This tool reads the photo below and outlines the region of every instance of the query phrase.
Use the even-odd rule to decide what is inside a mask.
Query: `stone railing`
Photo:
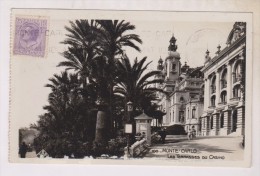
[[[226,105],[228,103],[226,102],[219,102],[218,105]]]
[[[233,83],[237,83],[237,82],[241,81],[241,76],[236,76],[238,77],[233,77]]]
[[[140,155],[145,152],[146,152],[146,151],[148,148],[148,144],[146,139],[145,138],[141,139],[143,140],[137,141],[129,148],[130,156],[132,157],[136,157]]]
[[[227,87],[227,83],[222,83],[221,85],[221,89],[223,89]]]
[[[216,86],[213,86],[212,84],[211,89],[211,94],[216,93]]]
[[[153,133],[151,136],[151,141],[152,143],[156,143],[159,139],[158,138],[158,134],[157,133]]]
[[[232,102],[241,100],[240,99],[240,97],[232,97],[234,98],[230,98],[231,103]]]

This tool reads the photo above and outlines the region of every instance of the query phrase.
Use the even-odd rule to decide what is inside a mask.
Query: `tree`
[[[38,151],[43,148],[53,157],[62,157],[65,155],[69,156],[73,154],[77,157],[83,157],[85,154],[82,148],[86,142],[92,141],[94,134],[90,127],[94,125],[90,117],[93,116],[91,103],[86,104],[86,101],[83,100],[82,90],[80,87],[81,83],[78,78],[78,74],[70,74],[66,72],[62,72],[61,75],[54,74],[54,77],[49,79],[50,83],[45,86],[51,88],[51,92],[49,95],[48,100],[49,104],[43,108],[47,111],[47,112],[40,116],[40,119],[34,127],[35,128],[40,131],[39,137],[35,140],[36,150]],[[86,111],[86,106],[88,108]]]
[[[117,77],[116,64],[123,53],[123,47],[130,47],[140,51],[140,48],[134,43],[142,43],[142,42],[138,35],[134,34],[129,34],[129,31],[135,30],[135,26],[130,24],[129,22],[114,20],[97,20],[97,22],[100,26],[99,39],[101,42],[101,49],[102,55],[105,60],[105,64],[102,70],[105,74],[104,74],[99,77],[101,90],[102,94],[99,94],[100,101],[100,108],[98,112],[97,121],[96,132],[96,136],[95,140],[99,142],[107,140],[105,135],[108,130],[104,130],[109,123],[110,125],[110,133],[113,133],[113,125],[114,119],[112,119],[114,115],[112,111],[113,107],[112,106],[113,92],[113,88],[115,84],[115,78]],[[105,86],[106,90],[104,88]]]
[[[160,74],[160,71],[150,71],[146,73],[144,72],[148,69],[147,68],[151,62],[145,64],[145,62],[147,58],[145,57],[139,61],[135,59],[133,64],[132,67],[128,57],[125,55],[120,61],[117,65],[118,66],[117,71],[121,74],[118,74],[117,81],[118,82],[114,89],[114,93],[121,96],[125,98],[125,105],[130,100],[133,104],[133,108],[134,114],[139,110],[147,110],[151,109],[152,104],[150,103],[154,100],[156,100],[156,92],[158,91],[162,92],[162,90],[154,87],[153,85],[157,83],[161,83],[164,81],[161,79],[153,79],[156,75]],[[134,119],[131,119],[132,123],[134,123]]]
[[[99,42],[97,39],[97,23],[93,20],[90,21],[86,20],[77,20],[74,22],[70,21],[70,27],[65,26],[65,29],[70,33],[65,36],[69,37],[62,42],[61,43],[68,45],[69,45],[68,50],[64,51],[62,55],[66,60],[59,63],[57,67],[62,66],[66,67],[66,70],[72,70],[76,71],[79,75],[81,79],[83,86],[83,88],[86,88],[87,80],[87,78],[91,76],[91,72],[92,68],[91,67],[94,61],[100,54],[99,50],[100,46],[99,47]]]
[[[79,72],[84,81],[86,76],[97,90],[97,103],[98,107],[95,142],[106,142],[108,137],[108,123],[110,117],[110,128],[112,125],[112,110],[113,88],[115,84],[116,70],[117,55],[118,56],[122,55],[123,51],[123,47],[130,47],[140,51],[139,47],[134,43],[143,43],[137,34],[124,34],[135,29],[135,26],[130,24],[129,22],[114,20],[91,20],[90,24],[87,20],[76,20],[75,23],[71,22],[70,21],[71,27],[65,27],[69,34],[67,34],[67,39],[63,43],[70,46],[67,52],[63,53],[64,57],[68,60],[59,64],[59,66],[65,66],[69,69],[73,69]]]

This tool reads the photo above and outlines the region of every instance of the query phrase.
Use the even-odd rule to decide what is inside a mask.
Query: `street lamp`
[[[130,100],[127,104],[127,110],[128,112],[132,112],[133,110],[133,104]]]
[[[133,104],[130,100],[126,105],[127,105],[127,113],[128,111],[127,118],[127,123],[125,125],[125,134],[127,134],[127,150],[125,152],[125,157],[128,159],[130,155],[129,149],[130,145],[130,136],[133,132],[133,127],[131,121],[131,113],[133,110]]]

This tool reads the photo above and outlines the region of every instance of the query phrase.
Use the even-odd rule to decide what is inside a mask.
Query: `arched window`
[[[233,98],[236,98],[241,97],[240,85],[236,85],[233,89]]]
[[[215,95],[211,97],[211,106],[215,106]]]
[[[179,111],[179,122],[183,123],[184,121],[184,111]]]
[[[220,79],[221,83],[221,89],[228,87],[227,86],[227,70],[225,69],[221,77],[221,81]]]
[[[195,118],[195,114],[196,110],[195,107],[193,107],[192,112],[192,118]]]
[[[226,103],[227,101],[227,97],[226,99],[227,95],[227,92],[225,91],[223,91],[220,96],[221,98],[221,103]]]
[[[216,77],[215,75],[212,79],[211,86],[211,94],[212,94],[216,92]]]
[[[172,65],[172,71],[176,71],[176,64],[174,62]]]
[[[239,81],[240,81],[242,76],[241,75],[241,65],[239,62],[235,67],[235,69],[233,73],[233,83],[235,83]]]
[[[184,98],[182,97],[180,97],[180,102],[183,103],[184,102]]]

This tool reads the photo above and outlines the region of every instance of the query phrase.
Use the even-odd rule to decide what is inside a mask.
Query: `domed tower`
[[[161,57],[160,58],[158,61],[157,70],[161,72],[161,73],[155,76],[155,79],[164,79],[163,68],[163,61]],[[156,88],[162,88],[162,84],[158,83],[156,83]]]
[[[170,40],[170,44],[168,48],[168,55],[165,60],[164,66],[164,70],[166,74],[165,78],[166,84],[167,85],[169,85],[167,89],[166,87],[166,91],[174,91],[174,88],[176,83],[176,80],[177,82],[180,75],[181,71],[180,54],[175,50],[177,50],[177,46],[176,43],[177,39],[173,35]],[[172,87],[174,87],[173,88],[169,88]]]
[[[158,70],[162,71],[163,69],[163,61],[161,57],[160,58],[158,62],[157,69]]]
[[[189,64],[188,66],[186,61],[184,65],[184,66],[181,67],[181,74],[180,78],[181,80],[187,77],[189,70],[190,66],[189,68]]]
[[[207,49],[205,57],[205,64],[207,64],[211,59],[210,55],[208,54],[211,53],[207,50],[209,49]]]

